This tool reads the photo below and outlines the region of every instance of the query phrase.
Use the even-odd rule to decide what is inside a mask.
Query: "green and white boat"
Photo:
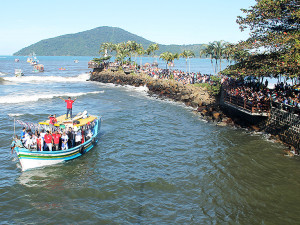
[[[92,126],[91,127],[92,136],[82,144],[66,150],[50,151],[37,151],[37,149],[29,149],[22,146],[14,146],[14,149],[18,157],[23,171],[40,167],[48,166],[68,161],[77,158],[81,156],[92,149],[96,145],[99,140],[101,123],[101,117],[93,116],[90,115],[85,118],[74,118],[73,120],[69,120],[65,119],[66,115],[61,116],[56,118],[57,120],[56,127],[68,127],[72,126],[73,128],[78,129],[88,124]],[[49,126],[49,120],[47,120],[39,123],[40,125]],[[78,123],[74,123],[75,120]]]

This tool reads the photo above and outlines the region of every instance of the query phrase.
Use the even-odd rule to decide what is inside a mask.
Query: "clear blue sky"
[[[135,0],[89,0],[85,1],[81,0],[47,0],[37,1],[15,0],[1,0],[0,27],[0,55],[10,55],[24,47],[35,43],[41,40],[66,34],[79,32],[95,28],[101,26],[108,26],[119,27],[154,42],[161,44],[195,44],[206,43],[217,40],[223,40],[231,42],[237,42],[240,40],[244,40],[249,36],[248,32],[241,32],[235,21],[238,15],[243,15],[240,9],[249,7],[255,5],[255,0],[153,0],[149,1]]]

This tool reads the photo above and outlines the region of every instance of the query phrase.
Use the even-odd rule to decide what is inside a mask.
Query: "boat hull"
[[[48,166],[64,162],[77,158],[81,156],[93,148],[97,144],[100,134],[101,119],[97,119],[94,129],[95,129],[95,133],[92,138],[88,140],[82,144],[73,148],[67,150],[51,151],[31,151],[25,148],[20,148],[16,147],[15,150],[19,159],[22,169],[22,171],[30,170],[35,168]]]

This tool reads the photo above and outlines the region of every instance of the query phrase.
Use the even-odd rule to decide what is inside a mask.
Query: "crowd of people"
[[[23,126],[20,139],[16,136],[16,140],[22,141],[14,144],[21,145],[29,149],[40,151],[53,151],[66,150],[77,146],[92,138],[93,134],[94,123],[93,122],[79,128],[75,126],[62,129],[51,126],[50,125],[48,130],[42,129],[40,133],[37,129],[33,133],[31,129],[27,129]]]
[[[229,78],[225,76],[222,76],[221,82],[227,95],[232,96],[238,97],[243,100],[249,104],[254,106],[260,108],[264,105],[270,105],[270,101],[282,104],[282,105],[300,108],[300,92],[296,90],[290,85],[286,83],[281,82],[276,85],[274,89],[269,89],[267,80],[263,83],[253,79],[245,80],[244,78],[236,79]],[[210,78],[214,75],[208,74],[204,74],[192,72],[190,73],[179,70],[172,70],[159,68],[156,66],[152,66],[148,63],[141,67],[139,66],[125,65],[126,68],[129,67],[139,73],[147,74],[152,77],[156,79],[170,79],[171,77],[175,80],[184,84],[207,83],[213,85],[214,81]],[[112,63],[106,66],[117,66],[117,63]]]
[[[138,73],[148,74],[149,76],[154,78],[157,79],[170,79],[171,77],[175,80],[184,84],[206,83],[214,83],[211,79],[212,74],[201,74],[199,71],[198,73],[192,72],[185,72],[181,70],[175,70],[163,69],[156,66],[152,66],[148,63],[146,63],[145,66],[138,66],[127,64],[122,65],[123,70],[132,70]],[[104,68],[108,69],[109,68],[115,68],[121,66],[118,62],[110,62],[109,64],[105,64]]]
[[[224,89],[227,95],[230,96],[238,97],[251,104],[254,106],[260,107],[263,104],[269,104],[270,106],[270,101],[278,103],[282,105],[298,108],[300,108],[300,92],[294,88],[290,85],[286,83],[281,82],[275,85],[275,88],[273,89],[268,88],[268,83],[267,79],[264,83],[256,80],[245,80],[241,78],[239,79],[223,78],[222,81]]]
[[[211,76],[213,75],[207,74],[201,74],[199,71],[198,73],[192,72],[190,73],[179,70],[174,70],[170,71],[169,69],[163,69],[156,67],[152,67],[148,66],[150,67],[144,67],[139,70],[140,73],[144,73],[156,79],[169,79],[172,77],[177,81],[182,83],[185,84],[206,83],[212,83]]]

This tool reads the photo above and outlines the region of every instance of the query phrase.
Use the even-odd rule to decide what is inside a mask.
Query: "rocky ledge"
[[[181,83],[173,80],[155,79],[147,75],[139,74],[140,75],[132,74],[126,74],[122,71],[114,72],[106,70],[99,72],[92,72],[90,80],[105,83],[112,83],[122,85],[129,85],[137,87],[141,86],[145,86],[149,89],[149,94],[163,98],[167,98],[185,103],[188,106],[195,108],[195,112],[202,116],[205,120],[216,122],[219,126],[224,126],[228,124],[233,124],[233,121],[229,118],[225,116],[220,109],[217,99],[212,95],[204,88],[191,85],[184,85]]]

